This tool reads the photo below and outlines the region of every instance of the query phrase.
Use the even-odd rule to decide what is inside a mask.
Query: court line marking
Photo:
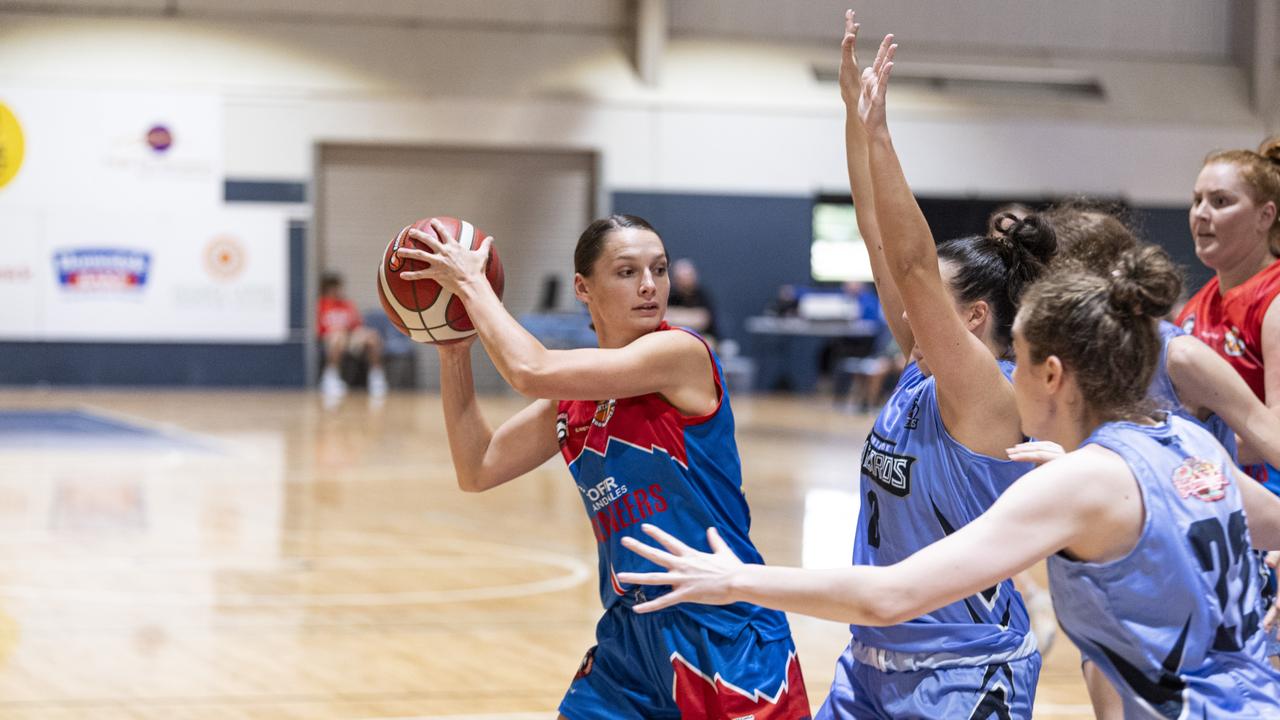
[[[116,410],[104,408],[87,402],[80,402],[71,406],[76,410],[91,415],[98,415],[122,423],[137,426],[158,434],[167,439],[184,441],[194,447],[172,449],[180,452],[195,449],[206,453],[227,454],[225,444],[215,437],[187,429],[175,423],[159,421]]]
[[[407,535],[411,538],[429,539],[436,547],[469,548],[481,555],[488,553],[550,566],[566,571],[561,575],[541,580],[484,587],[377,593],[338,593],[322,595],[231,593],[211,592],[202,593],[58,589],[19,585],[0,585],[0,596],[23,600],[71,599],[78,602],[104,604],[240,607],[294,607],[385,606],[454,603],[507,599],[555,592],[575,587],[586,581],[591,575],[588,565],[576,556],[502,543],[456,538],[449,539]],[[329,534],[383,537],[388,536],[375,533],[340,533]],[[414,548],[419,551],[430,550],[429,546]]]

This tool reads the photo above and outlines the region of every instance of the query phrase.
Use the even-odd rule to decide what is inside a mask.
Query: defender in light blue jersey
[[[1266,462],[1274,466],[1280,459],[1280,418],[1262,403],[1235,369],[1212,349],[1174,324],[1161,320],[1159,324],[1161,351],[1147,394],[1158,408],[1201,423],[1229,451],[1234,461],[1241,465],[1237,450],[1237,432],[1244,442],[1244,465]],[[1059,267],[1074,266],[1101,273],[1111,272],[1121,254],[1139,249],[1143,245],[1116,216],[1078,201],[1051,209],[1046,215],[1054,226],[1061,247],[1054,264]],[[1119,696],[1086,660],[1083,671],[1096,711],[1115,714],[1121,713]],[[1257,585],[1267,606],[1274,602],[1274,582],[1263,567],[1265,580]],[[1268,632],[1268,655],[1280,654],[1279,627]]]
[[[882,97],[862,96],[853,55],[856,26],[850,13],[847,17],[840,81],[847,108],[847,148],[855,210],[872,258],[873,274],[887,321],[900,347],[912,349],[912,360],[865,442],[858,469],[859,516],[852,560],[855,565],[891,565],[977,519],[1031,465],[1009,461],[1005,450],[1022,440],[1009,375],[1010,331],[1020,290],[1045,269],[1056,245],[1051,230],[1037,218],[1004,216],[991,235],[959,238],[937,246],[902,174],[885,122]],[[980,717],[1030,718],[1041,661],[1022,598],[1005,577],[930,614],[887,627],[854,622],[848,648],[838,662],[828,699],[818,714],[819,718]],[[875,64],[887,68],[896,47],[886,38]]]
[[[1178,416],[1153,409],[1145,398],[1161,347],[1156,321],[1177,298],[1178,272],[1165,252],[1150,245],[1119,258],[1114,272],[1102,275],[1080,270],[1055,272],[1027,289],[1015,326],[1016,368],[1012,380],[1025,433],[1068,447],[1069,453],[1028,473],[973,522],[895,565],[818,571],[742,564],[723,543],[712,553],[695,552],[653,527],[645,528],[665,549],[625,540],[626,546],[667,568],[667,572],[625,579],[673,587],[671,594],[636,610],[642,612],[680,602],[747,602],[861,624],[890,625],[963,599],[1048,556],[1055,608],[1067,632],[1120,692],[1126,719],[1280,718],[1280,677],[1263,659],[1254,559],[1249,550],[1280,548],[1280,499],[1237,471],[1224,449],[1204,429]],[[979,717],[1003,716],[986,710]]]

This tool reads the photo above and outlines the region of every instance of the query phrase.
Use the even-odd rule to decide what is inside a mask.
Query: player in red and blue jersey
[[[606,611],[597,627],[597,645],[589,650],[559,709],[563,717],[575,720],[630,718],[809,718],[809,704],[785,615],[743,602],[723,607],[685,606],[654,615],[637,615],[631,608],[662,595],[665,589],[620,584],[617,573],[654,571],[659,567],[621,547],[621,538],[639,535],[642,522],[655,525],[697,548],[723,542],[740,556],[763,562],[748,536],[751,517],[744,496],[731,407],[718,360],[704,340],[692,331],[670,327],[663,321],[669,288],[666,249],[650,224],[634,216],[616,215],[593,222],[581,236],[575,254],[575,295],[588,306],[600,348],[549,351],[508,314],[482,274],[488,246],[469,252],[436,226],[441,241],[422,232],[415,235],[430,251],[401,249],[401,256],[431,262],[429,270],[401,273],[406,280],[435,279],[461,297],[498,372],[521,394],[538,399],[492,432],[478,412],[467,342],[441,346],[441,389],[451,451],[460,487],[471,492],[486,490],[521,476],[560,452],[568,463],[597,539],[601,599]]]

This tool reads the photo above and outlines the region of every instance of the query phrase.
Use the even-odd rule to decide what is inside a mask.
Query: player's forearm
[[[1241,493],[1241,497],[1252,546],[1256,549],[1269,551],[1280,550],[1280,498],[1251,478],[1237,471],[1235,478]]]
[[[492,439],[493,433],[480,411],[476,396],[469,352],[451,349],[440,352],[441,365],[440,369],[441,391],[447,436],[459,487],[464,490],[473,492],[487,489],[488,485],[483,478],[484,458]]]
[[[1238,459],[1243,465],[1264,462],[1276,467],[1280,467],[1280,418],[1273,409],[1264,407],[1259,402],[1251,411],[1248,417],[1242,424],[1233,426],[1238,428],[1241,444],[1239,448]]]
[[[901,320],[903,307],[897,286],[887,267],[880,228],[876,218],[875,194],[870,168],[868,138],[865,126],[857,115],[856,107],[847,108],[845,129],[847,169],[857,225],[868,253],[875,285],[885,319],[900,346],[909,351],[913,341],[909,326]]]
[[[885,131],[869,136],[869,162],[873,188],[877,222],[881,236],[886,264],[900,292],[906,292],[914,272],[920,268],[934,268],[936,273],[937,254],[931,233],[908,184],[889,134]]]
[[[802,614],[838,622],[865,625],[889,625],[902,621],[901,608],[885,581],[889,579],[884,568],[864,566],[820,570],[748,564],[735,573],[730,580],[732,597],[737,600],[783,611]]]
[[[460,287],[459,294],[487,352],[500,374],[517,392],[527,396],[536,396],[531,386],[540,369],[548,366],[549,351],[511,316],[487,282],[483,280]]]

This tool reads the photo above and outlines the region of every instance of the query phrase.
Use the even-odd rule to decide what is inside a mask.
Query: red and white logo
[[[1173,482],[1182,499],[1193,497],[1205,502],[1215,502],[1224,498],[1227,481],[1218,465],[1202,459],[1192,457],[1187,459],[1173,472]]]
[[[1244,342],[1240,335],[1240,330],[1233,326],[1224,334],[1223,352],[1228,356],[1235,357],[1240,357],[1245,353],[1246,347]]]
[[[598,427],[605,427],[613,416],[616,409],[616,400],[600,401],[597,405],[592,422],[592,424]]]

